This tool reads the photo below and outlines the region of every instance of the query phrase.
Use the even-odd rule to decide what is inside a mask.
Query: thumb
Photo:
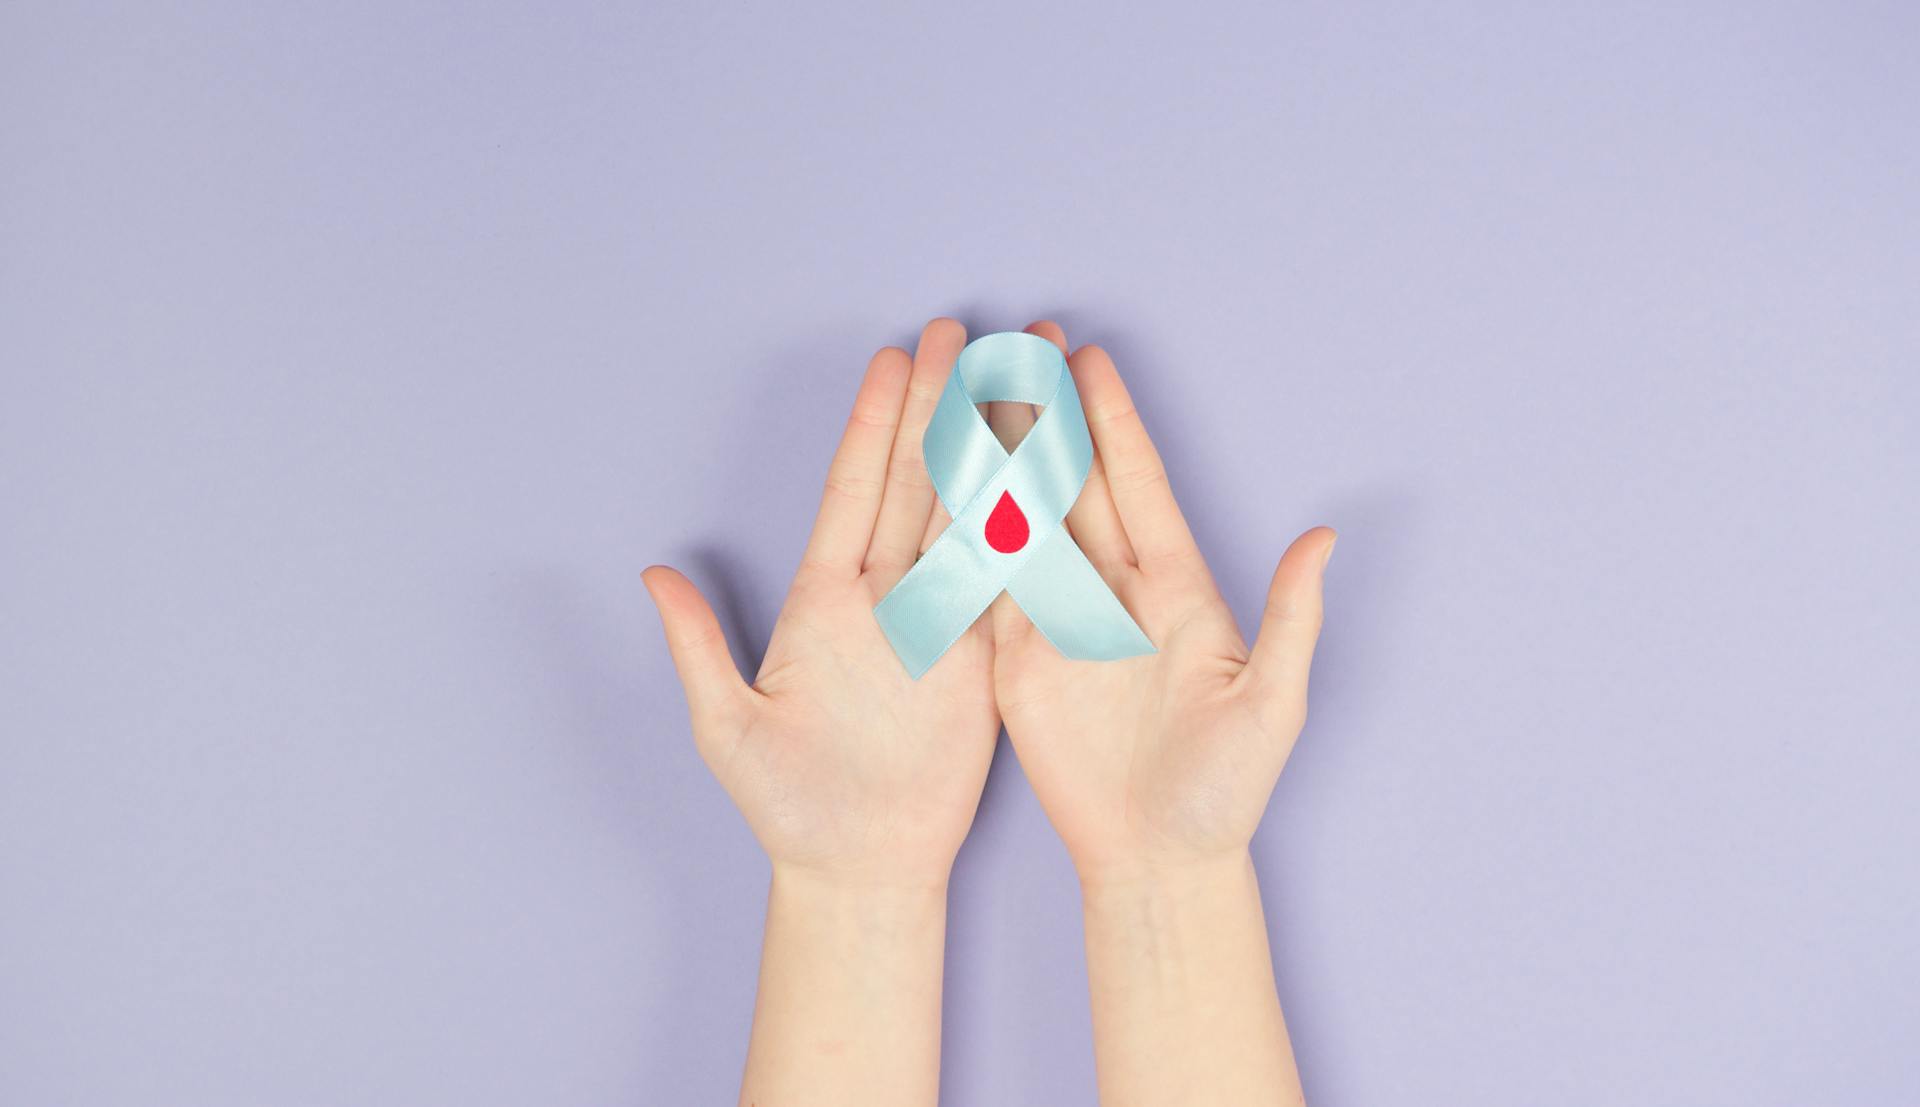
[[[1296,725],[1304,719],[1310,665],[1323,620],[1323,578],[1337,535],[1330,527],[1315,527],[1296,539],[1283,556],[1272,579],[1262,620],[1246,671],[1264,702],[1261,713],[1277,719],[1293,719]]]
[[[710,605],[687,577],[670,567],[655,565],[643,571],[642,580],[658,610],[673,661],[688,700],[693,719],[711,718],[734,704],[746,687],[733,663],[721,627]]]

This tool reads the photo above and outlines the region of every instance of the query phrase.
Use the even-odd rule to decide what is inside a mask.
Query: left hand
[[[1243,640],[1176,503],[1166,471],[1108,354],[1091,344],[1072,353],[1069,362],[1097,450],[1092,470],[1067,520],[1069,532],[1158,649],[1151,655],[1115,661],[1074,661],[1061,656],[1006,594],[993,601],[996,699],[1022,766],[1086,885],[1160,878],[1237,865],[1247,847],[1305,717],[1308,670],[1322,620],[1321,579],[1336,535],[1322,526],[1295,539],[1275,571],[1258,639],[1251,648]],[[989,420],[1009,448],[1033,425],[1030,405],[995,403]],[[1068,349],[1060,327],[1043,321],[1026,328]]]

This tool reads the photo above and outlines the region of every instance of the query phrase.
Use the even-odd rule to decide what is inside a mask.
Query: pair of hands
[[[1317,527],[1295,540],[1277,566],[1256,642],[1248,647],[1215,585],[1173,495],[1165,470],[1110,357],[1094,344],[1072,351],[1069,360],[1097,453],[1088,479],[1066,522],[1069,532],[1158,649],[1153,655],[1100,663],[1063,659],[1005,594],[919,681],[909,678],[874,619],[873,608],[948,522],[924,470],[920,440],[967,333],[957,321],[941,317],[926,324],[915,352],[888,346],[872,358],[829,472],[817,520],[754,683],[741,680],[711,607],[683,574],[659,565],[644,572],[688,700],[699,752],[744,814],[779,875],[848,888],[942,888],[972,822],[1002,722],[1043,808],[1070,851],[1085,891],[1171,879],[1241,861],[1305,716],[1309,665],[1321,623],[1321,580],[1335,534]],[[1009,450],[1034,420],[1031,405],[994,403],[988,419]],[[1025,329],[1068,349],[1061,327],[1041,321]]]

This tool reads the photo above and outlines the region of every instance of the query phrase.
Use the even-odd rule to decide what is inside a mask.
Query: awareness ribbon
[[[953,520],[908,573],[876,604],[874,616],[914,680],[932,666],[1002,591],[1006,591],[1063,657],[1085,660],[1111,660],[1156,652],[1152,644],[1069,535],[1063,522],[1086,480],[1092,460],[1092,442],[1080,399],[1061,351],[1047,338],[1023,332],[998,332],[969,341],[958,357],[924,435],[923,451],[929,478]],[[1044,405],[1036,423],[1009,456],[974,405],[994,400]]]

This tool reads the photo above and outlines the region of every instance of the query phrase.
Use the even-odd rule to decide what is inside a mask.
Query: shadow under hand
[[[1335,871],[1343,855],[1327,843],[1357,831],[1358,792],[1366,786],[1370,769],[1395,757],[1377,732],[1392,710],[1394,677],[1404,671],[1404,646],[1414,635],[1406,598],[1422,572],[1422,508],[1415,494],[1399,489],[1375,489],[1329,498],[1316,505],[1313,517],[1334,526],[1342,536],[1326,579],[1326,618],[1312,667],[1309,718],[1280,778],[1250,849],[1260,876],[1277,988],[1289,1019],[1294,1051],[1302,1076],[1321,1098],[1339,1099],[1340,1089],[1315,1084],[1321,1074],[1352,1071],[1364,1061],[1321,1032],[1326,1023],[1309,1013],[1338,1009],[1345,982],[1329,975],[1328,959],[1312,952],[1326,950],[1335,940],[1334,928],[1353,925],[1338,906],[1313,896],[1314,891],[1338,894],[1346,877]]]

